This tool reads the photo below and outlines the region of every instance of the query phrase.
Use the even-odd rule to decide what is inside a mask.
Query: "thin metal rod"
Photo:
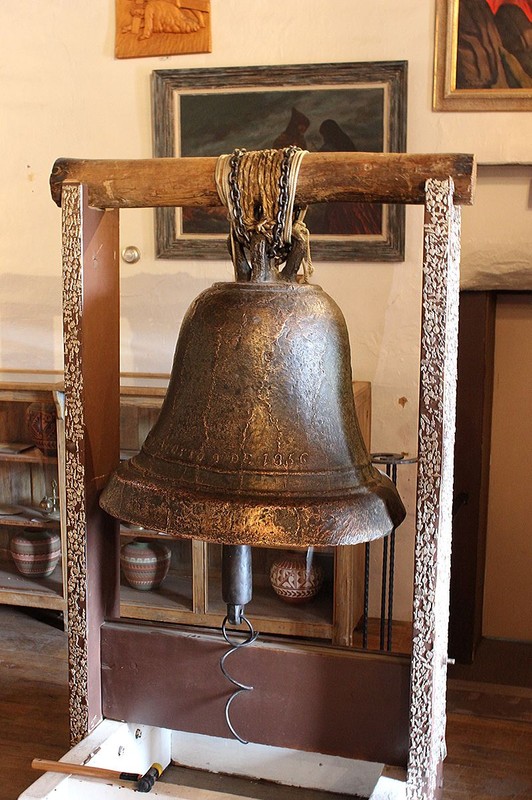
[[[387,650],[392,651],[393,621],[393,610],[394,588],[395,554],[395,528],[390,535],[389,567],[388,584],[388,607],[387,611],[388,619],[387,642]],[[397,485],[397,462],[394,461],[391,468],[391,478],[394,485]]]
[[[382,570],[380,627],[380,649],[384,650],[386,641],[386,651],[392,651],[393,625],[393,605],[395,562],[395,528],[383,541]],[[397,466],[417,462],[416,458],[406,458],[404,453],[396,453],[381,452],[372,454],[372,463],[385,466],[386,475],[397,485]],[[365,586],[365,590],[370,588]]]
[[[387,621],[387,650],[392,651],[393,610],[394,578],[395,546],[395,528],[390,535],[389,567],[388,582],[388,598]]]
[[[381,610],[380,633],[380,649],[384,651],[385,643],[385,624],[387,619],[387,623],[388,637],[391,623],[389,608],[387,615],[386,602],[386,595],[387,573],[391,575],[391,567],[389,570],[389,536],[383,540],[383,558],[382,575],[381,598]],[[390,479],[390,462],[386,463],[386,475]]]
[[[367,542],[365,546],[365,562],[364,585],[364,598],[363,621],[362,644],[363,649],[367,649],[368,645],[368,633],[369,611],[369,593],[370,571],[370,542]]]
[[[388,535],[383,540],[382,571],[381,596],[380,630],[380,650],[384,650],[385,638],[386,603],[386,590],[387,580],[388,558]]]

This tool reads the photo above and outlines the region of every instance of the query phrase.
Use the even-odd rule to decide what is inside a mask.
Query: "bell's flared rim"
[[[178,539],[196,539],[219,544],[246,544],[260,546],[317,547],[351,545],[385,537],[403,521],[406,511],[393,483],[388,477],[376,470],[375,481],[358,487],[350,495],[313,498],[278,498],[240,496],[236,493],[220,495],[201,490],[191,490],[168,480],[151,485],[145,474],[141,474],[133,462],[126,462],[114,473],[100,498],[100,506],[114,517]]]

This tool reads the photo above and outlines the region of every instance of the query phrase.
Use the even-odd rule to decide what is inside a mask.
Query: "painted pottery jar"
[[[29,434],[35,446],[47,456],[57,456],[57,448],[56,410],[54,404],[50,403],[34,402],[27,407],[26,414],[26,421]]]
[[[42,530],[24,529],[24,531],[16,534],[11,538],[10,549],[13,560],[19,572],[24,575],[39,578],[50,577],[57,565],[61,556],[61,543],[59,534],[50,530]]]
[[[273,590],[283,601],[294,604],[304,603],[315,597],[319,591],[323,582],[323,571],[320,565],[311,557],[307,558],[306,554],[300,553],[288,553],[273,562],[270,569],[270,579]]]
[[[167,576],[171,559],[171,552],[169,547],[159,541],[144,539],[136,539],[122,546],[120,560],[124,576],[129,585],[136,589],[146,591],[158,588]]]

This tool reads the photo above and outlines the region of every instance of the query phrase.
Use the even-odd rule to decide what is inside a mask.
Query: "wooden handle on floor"
[[[108,779],[132,781],[138,781],[141,777],[141,775],[134,773],[121,772],[104,768],[94,767],[66,762],[34,758],[31,764],[32,768],[39,770],[86,777],[93,777],[103,779]]]

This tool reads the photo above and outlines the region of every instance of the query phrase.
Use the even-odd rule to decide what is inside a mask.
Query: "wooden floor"
[[[0,606],[0,800],[14,800],[38,775],[29,768],[33,757],[57,759],[69,749],[66,650],[66,637],[53,614],[39,620],[36,613],[13,607]],[[445,800],[532,800],[532,692],[523,679],[518,686],[510,686],[511,674],[508,670],[508,655],[506,651],[503,666],[506,680],[499,683],[480,681],[478,670],[462,671],[449,682],[448,757],[445,763]],[[241,793],[256,798],[309,800],[324,793],[293,792],[251,781],[238,782],[229,778],[224,791]],[[521,663],[530,657],[530,648],[519,651],[518,675],[530,677],[531,662]],[[212,777],[190,773],[188,783],[208,786]],[[498,674],[490,668],[487,673],[491,682]],[[332,800],[338,795],[324,795]]]
[[[39,776],[30,768],[31,760],[35,757],[58,759],[69,749],[66,637],[62,630],[19,608],[0,605],[0,800],[13,800]],[[51,611],[45,618],[59,625],[60,618]]]

